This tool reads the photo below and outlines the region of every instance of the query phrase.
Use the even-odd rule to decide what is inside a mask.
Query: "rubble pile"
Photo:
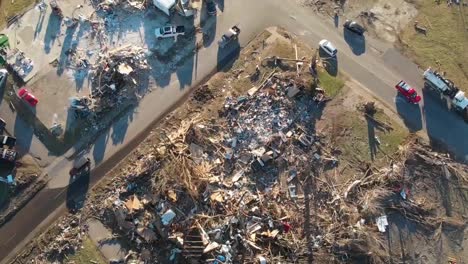
[[[135,98],[136,92],[134,89],[138,84],[137,80],[139,75],[150,69],[147,61],[145,52],[142,48],[130,46],[125,46],[112,50],[105,54],[100,54],[93,68],[92,79],[92,93],[91,97],[93,100],[94,112],[101,112],[120,104],[124,100],[130,98]]]
[[[212,263],[310,263],[311,259],[325,263],[331,260],[346,263],[389,263],[390,255],[385,235],[394,213],[429,230],[433,230],[447,219],[434,211],[434,205],[424,202],[419,195],[426,193],[427,186],[434,188],[440,178],[455,178],[461,182],[467,182],[466,166],[455,163],[449,158],[415,144],[409,144],[401,149],[388,166],[378,168],[371,164],[357,167],[363,171],[354,175],[341,175],[339,146],[328,146],[327,137],[315,132],[315,121],[321,117],[321,108],[310,92],[288,75],[272,73],[259,87],[253,87],[245,95],[224,97],[216,119],[204,118],[199,114],[193,113],[170,130],[161,130],[160,142],[147,153],[140,153],[135,161],[94,198],[99,202],[83,208],[80,224],[72,230],[62,226],[62,232],[78,235],[78,239],[59,240],[49,246],[47,253],[40,254],[38,258],[56,260],[70,248],[76,248],[82,231],[86,229],[84,214],[99,219],[109,228],[123,238],[130,251],[125,259],[126,263]],[[104,76],[120,73],[118,64],[113,64],[113,71],[103,66]],[[446,176],[437,173],[442,168]],[[372,104],[367,104],[367,109],[372,109]],[[217,100],[222,100],[210,93]],[[135,64],[127,63],[133,68]]]
[[[156,240],[172,241],[169,258],[195,262],[203,260],[213,263],[234,263],[247,259],[261,261],[296,261],[307,256],[306,242],[302,237],[303,219],[299,200],[303,198],[299,187],[301,175],[299,169],[306,168],[310,161],[306,157],[308,152],[317,152],[319,148],[313,144],[320,138],[315,137],[313,127],[316,108],[310,96],[296,96],[301,90],[293,83],[274,76],[265,84],[265,88],[255,94],[226,98],[221,114],[222,120],[194,120],[185,123],[176,131],[167,136],[167,142],[157,148],[157,155],[167,157],[161,161],[161,169],[155,172],[155,183],[165,180],[165,185],[152,186],[155,193],[164,193],[155,204],[156,217],[147,222],[139,218],[138,223],[151,222],[155,225],[135,226],[134,230],[155,230]],[[129,208],[121,207],[119,214],[129,215]],[[142,242],[151,242],[143,237]],[[154,259],[162,254],[156,253]]]
[[[81,215],[71,215],[66,218],[62,219],[57,225],[56,233],[50,238],[40,237],[39,242],[38,242],[43,249],[41,253],[37,255],[32,263],[45,263],[45,261],[53,259],[53,260],[57,260],[57,256],[64,256],[73,254],[79,250],[83,239],[86,235],[87,229],[87,225],[80,222]]]
[[[95,6],[97,10],[112,13],[112,12],[115,7],[121,7],[131,9],[142,10],[146,8],[147,1],[141,0],[92,0],[91,3]]]
[[[34,62],[29,58],[25,56],[25,53],[17,49],[11,49],[13,50],[8,50],[7,55],[7,61],[9,65],[17,75],[18,76],[24,79],[32,71],[34,66]]]

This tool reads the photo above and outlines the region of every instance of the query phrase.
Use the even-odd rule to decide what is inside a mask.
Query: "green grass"
[[[85,263],[92,263],[103,264],[108,263],[104,258],[98,249],[92,241],[87,237],[85,237],[82,244],[82,248],[78,250],[78,251],[75,255],[71,256],[68,257],[68,261],[65,263],[74,263],[78,264]]]
[[[372,162],[369,144],[369,137],[367,121],[364,118],[363,113],[352,110],[338,115],[334,121],[335,133],[340,133],[343,131],[347,131],[343,135],[336,138],[335,144],[341,148],[344,157],[351,160],[355,158],[362,161]],[[394,122],[381,111],[380,111],[373,116],[377,120],[390,124],[393,129],[387,133],[374,128],[375,134],[380,140],[381,144],[377,151],[374,162],[378,162],[384,160],[387,156],[391,156],[397,151],[399,146],[407,139],[409,132],[404,128]]]
[[[329,74],[324,70],[323,71],[319,71],[318,75],[319,79],[319,86],[325,90],[326,95],[333,98],[334,97],[340,92],[344,85],[344,81],[338,77],[334,77]]]
[[[29,7],[33,5],[36,1],[34,0],[1,0],[0,3],[0,29],[2,29],[6,26],[8,18],[9,18],[17,14],[21,14],[22,13]]]
[[[468,7],[465,7],[465,26],[463,23],[458,6],[454,5],[450,8],[446,6],[445,1],[438,6],[433,0],[426,0],[421,2],[418,16],[414,19],[420,24],[429,29],[426,36],[416,32],[412,23],[403,31],[400,37],[405,53],[414,59],[416,63],[425,68],[429,66],[436,68],[440,65],[440,70],[446,72],[448,77],[454,81],[461,89],[468,91],[468,11]]]
[[[380,139],[382,144],[380,146],[381,150],[390,155],[396,152],[398,148],[406,139],[409,135],[409,131],[405,128],[399,125],[395,122],[388,122],[391,120],[383,111],[379,111],[374,115],[375,119],[391,124],[393,130],[388,133],[383,133],[377,130],[376,133]]]

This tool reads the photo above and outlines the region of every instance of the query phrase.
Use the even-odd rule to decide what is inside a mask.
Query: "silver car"
[[[337,50],[331,42],[325,39],[324,39],[319,42],[319,44],[320,48],[326,52],[326,53],[332,57],[335,57],[338,51]]]

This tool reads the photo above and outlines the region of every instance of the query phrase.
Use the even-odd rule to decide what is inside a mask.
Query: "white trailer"
[[[175,7],[177,2],[177,0],[153,0],[153,4],[159,9],[167,15],[170,16],[172,11]]]

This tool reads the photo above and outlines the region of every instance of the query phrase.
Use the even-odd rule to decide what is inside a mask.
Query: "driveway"
[[[360,83],[399,113],[410,128],[415,131],[420,130],[436,142],[444,142],[450,145],[453,151],[466,161],[468,157],[468,142],[461,137],[468,133],[468,125],[454,114],[447,112],[435,98],[419,92],[424,95],[424,102],[420,108],[403,104],[397,99],[394,84],[403,78],[416,87],[422,87],[421,70],[393,49],[391,45],[372,39],[366,39],[365,52],[355,52],[344,39],[341,29],[334,28],[332,18],[318,16],[308,9],[297,5],[295,1],[273,0],[221,0],[224,12],[217,17],[216,41],[224,31],[237,23],[241,29],[240,42],[242,46],[268,26],[281,26],[298,35],[310,45],[316,46],[320,39],[325,38],[333,42],[338,49],[338,68]],[[171,77],[169,84],[163,87],[154,84],[154,91],[145,97],[137,107],[117,121],[115,125],[99,137],[86,155],[91,159],[94,168],[84,190],[79,190],[84,193],[101,177],[148,135],[153,125],[187,95],[191,87],[195,86],[216,69],[218,60],[228,54],[230,50],[224,50],[220,56],[215,40],[211,45],[201,50],[186,64],[180,67]],[[71,167],[71,161],[61,158],[48,167],[48,172],[52,179],[47,188],[43,190],[10,221],[0,228],[0,256],[5,264],[26,242],[37,234],[39,224],[46,226],[54,219],[57,207],[64,209],[65,192],[70,190],[66,187],[69,183],[68,171]],[[125,126],[125,134],[117,141],[113,140],[114,134],[118,133]],[[64,156],[72,157],[73,149]],[[450,128],[450,133],[445,131],[446,126]]]

